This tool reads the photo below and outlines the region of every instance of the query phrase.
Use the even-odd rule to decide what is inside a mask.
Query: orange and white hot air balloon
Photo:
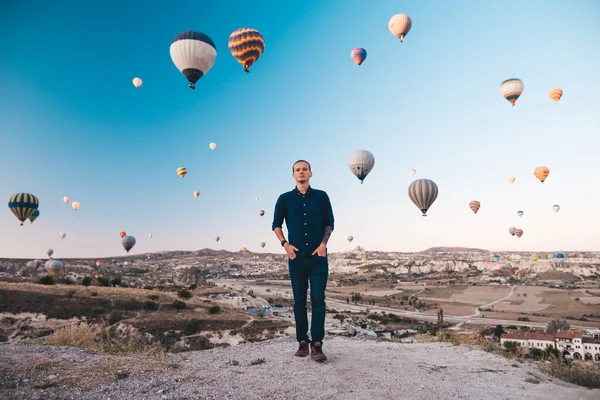
[[[479,201],[474,200],[469,203],[469,206],[474,213],[476,214],[480,208],[481,205]]]
[[[512,183],[510,184],[514,183],[515,179],[515,178],[514,176],[510,176],[508,179],[509,183]]]
[[[209,144],[209,146],[211,150],[215,150],[216,146],[216,143],[212,142]]]
[[[63,198],[63,202],[66,204],[68,204],[70,200],[70,198],[66,196]]]
[[[142,84],[142,80],[139,78],[137,77],[132,80],[133,84],[136,88],[139,88]]]
[[[543,184],[545,180],[546,180],[549,175],[549,168],[545,166],[539,166],[534,169],[534,174]]]
[[[80,207],[80,203],[78,202],[74,202],[72,203],[72,207],[76,212]]]
[[[194,191],[193,194],[195,198],[198,198],[200,194],[200,192],[198,191]]]
[[[563,92],[561,89],[557,88],[556,88],[549,91],[549,95],[550,99],[551,99],[558,104],[563,94]]]
[[[119,234],[120,237],[123,238],[128,234],[124,231],[120,231]]]

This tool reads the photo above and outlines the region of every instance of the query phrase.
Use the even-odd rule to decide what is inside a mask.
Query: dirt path
[[[600,389],[591,390],[575,386],[544,375],[528,362],[522,364],[473,348],[442,343],[426,343],[406,344],[327,336],[323,347],[329,359],[325,364],[318,364],[308,358],[293,357],[297,344],[293,338],[283,338],[251,344],[169,355],[165,358],[94,354],[78,348],[0,344],[0,398],[16,400],[66,399],[113,400],[145,399],[150,400],[219,399],[362,399],[366,400],[387,399],[423,400],[438,399],[455,399],[478,400],[489,397],[492,392],[496,398],[509,399],[557,400],[568,399],[597,400],[600,396]]]

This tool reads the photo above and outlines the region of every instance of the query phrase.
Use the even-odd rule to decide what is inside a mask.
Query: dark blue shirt
[[[333,230],[334,226],[334,217],[329,197],[325,191],[314,189],[309,186],[306,194],[303,194],[296,188],[280,195],[275,206],[272,229],[281,228],[285,219],[285,221],[288,231],[288,242],[298,248],[297,257],[309,257],[320,244],[323,238],[325,226],[330,226]]]

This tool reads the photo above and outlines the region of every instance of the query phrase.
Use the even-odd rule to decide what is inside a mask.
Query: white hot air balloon
[[[351,235],[347,236],[347,239],[350,244],[353,240],[353,237],[354,236]]]
[[[132,82],[135,87],[138,88],[142,85],[142,80],[139,78],[137,77],[133,79]]]
[[[170,46],[170,54],[173,62],[182,74],[186,77],[189,82],[189,87],[195,90],[195,83],[207,73],[213,66],[216,60],[217,53],[215,45],[211,38],[204,34],[199,32],[190,30],[178,34],[173,40]]]
[[[419,179],[412,182],[409,187],[408,192],[409,197],[414,204],[422,211],[422,216],[427,216],[426,213],[438,196],[438,188],[434,181],[427,179]]]
[[[148,237],[149,235],[149,238],[153,238],[153,233],[149,233]]]
[[[62,261],[54,259],[46,261],[45,266],[46,269],[49,274],[55,278],[59,277],[63,274],[64,265]]]
[[[51,258],[54,253],[54,250],[52,249],[48,249],[46,253],[47,253],[48,257],[50,257]]]
[[[66,235],[66,233],[60,232],[59,235],[60,238],[63,239],[64,239],[64,238]]]
[[[373,154],[366,150],[357,150],[350,155],[347,161],[349,168],[360,181],[362,185],[364,180],[374,167],[375,161]]]
[[[66,204],[68,204],[70,200],[69,197],[66,196],[63,198],[63,202]]]
[[[415,169],[411,169],[410,172],[410,173],[413,177],[416,173],[416,170]]]
[[[412,26],[412,22],[409,16],[405,14],[397,14],[392,16],[388,23],[388,27],[391,33],[403,42],[404,37],[408,34]]]
[[[76,212],[80,207],[80,203],[78,202],[74,202],[72,203],[72,207]]]
[[[552,209],[556,212],[558,212],[560,209],[560,205],[553,205]]]

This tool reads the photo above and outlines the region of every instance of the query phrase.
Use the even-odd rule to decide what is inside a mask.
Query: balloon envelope
[[[434,181],[427,179],[418,179],[411,183],[408,189],[408,195],[411,200],[422,212],[422,216],[427,216],[426,213],[438,196],[438,188]]]
[[[59,260],[53,259],[54,260],[49,260],[45,262],[45,267],[48,273],[52,276],[56,278],[62,275],[64,267],[64,266],[63,262]]]
[[[412,22],[409,16],[405,14],[397,14],[392,16],[388,23],[388,27],[391,33],[398,38],[399,38],[402,43],[404,38],[408,33],[412,26]]]
[[[8,202],[8,206],[11,211],[17,218],[21,223],[20,225],[22,226],[25,220],[38,209],[39,205],[39,201],[37,197],[31,194],[27,193],[18,193],[11,196]]]
[[[228,42],[228,47],[232,55],[243,67],[245,72],[249,72],[249,68],[260,58],[264,51],[265,45],[264,39],[260,32],[255,29],[249,28],[240,28],[231,33]]]
[[[142,81],[141,79],[136,77],[132,80],[133,84],[136,88],[138,88],[142,85]]]
[[[523,92],[524,88],[524,84],[520,79],[516,78],[511,78],[502,82],[500,86],[500,92],[505,99],[510,102],[514,106],[517,100]]]
[[[184,178],[184,177],[187,173],[187,169],[183,167],[179,167],[177,170],[177,174],[181,177],[179,178]]]
[[[545,166],[539,166],[534,169],[534,174],[543,184],[545,180],[546,180],[549,175],[549,168]]]
[[[480,208],[481,205],[479,201],[473,200],[475,201],[471,201],[469,204],[470,209],[476,214]]]
[[[556,88],[549,91],[549,97],[558,104],[563,94],[563,92],[561,89],[557,88]]]
[[[217,53],[215,45],[211,38],[204,34],[196,31],[190,30],[178,34],[173,40],[170,46],[170,53],[173,63],[189,82],[189,87],[195,90],[195,83],[207,73],[213,66],[216,60]]]
[[[133,248],[136,243],[136,239],[132,236],[125,236],[122,240],[121,242],[125,250],[128,252]]]
[[[348,166],[355,176],[359,179],[362,185],[364,180],[368,175],[374,167],[375,161],[374,157],[372,153],[366,150],[358,150],[349,155],[347,162]]]
[[[363,48],[356,48],[352,50],[350,55],[353,61],[359,66],[364,62],[367,57],[367,53],[365,49]]]

